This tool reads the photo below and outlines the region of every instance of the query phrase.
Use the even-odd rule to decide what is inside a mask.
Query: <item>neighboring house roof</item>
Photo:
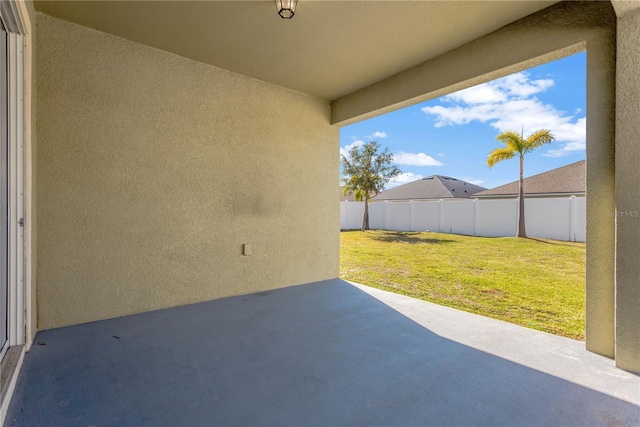
[[[472,195],[480,191],[486,190],[486,188],[453,178],[439,175],[434,175],[405,184],[382,192],[371,201],[412,200],[450,198],[468,198]]]
[[[532,176],[524,179],[524,194],[584,193],[586,190],[586,161],[584,160]],[[474,197],[498,196],[517,195],[519,192],[519,180],[514,182],[475,194]]]

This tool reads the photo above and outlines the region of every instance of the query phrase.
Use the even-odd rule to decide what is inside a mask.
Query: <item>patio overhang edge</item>
[[[332,102],[332,124],[343,126],[476,85],[584,50],[588,50],[587,61],[587,194],[587,241],[586,286],[587,290],[586,313],[586,346],[588,350],[612,358],[616,358],[616,317],[633,308],[631,304],[616,305],[616,222],[614,217],[602,213],[615,211],[616,202],[615,131],[616,101],[615,97],[616,77],[616,14],[611,4],[604,2],[562,2],[513,23],[450,52]],[[637,348],[638,344],[629,343],[630,348]],[[640,368],[630,367],[635,373]]]

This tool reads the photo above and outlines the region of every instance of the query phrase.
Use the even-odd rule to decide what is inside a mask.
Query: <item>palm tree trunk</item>
[[[364,232],[365,230],[369,229],[369,218],[368,205],[368,201],[365,197],[364,203],[365,201],[365,205],[363,218],[363,222],[361,230],[362,231]]]
[[[520,168],[519,191],[519,211],[516,237],[521,237],[526,238],[525,221],[525,205],[523,185],[523,167],[524,157],[520,155]]]

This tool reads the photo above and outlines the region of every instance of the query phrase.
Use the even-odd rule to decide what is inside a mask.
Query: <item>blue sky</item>
[[[485,163],[488,152],[501,145],[494,137],[503,130],[512,129],[520,132],[523,125],[525,136],[541,128],[551,129],[557,140],[525,156],[524,177],[533,175],[585,159],[586,125],[586,52],[575,55],[442,97],[340,128],[341,153],[345,155],[349,148],[374,139],[393,153],[395,162],[404,174],[388,185],[386,189],[432,175],[443,175],[465,180],[489,189],[518,179],[519,165],[517,159],[504,161],[489,169]]]

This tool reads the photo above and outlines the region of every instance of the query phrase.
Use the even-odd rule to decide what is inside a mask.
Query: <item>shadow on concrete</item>
[[[401,425],[508,426],[531,425],[631,425],[640,418],[638,406],[443,338],[345,281],[333,280],[256,294],[246,295],[38,333],[33,349],[27,354],[5,425],[152,425],[193,426],[226,425]]]
[[[433,244],[437,245],[440,244],[457,243],[453,240],[440,238],[421,237],[425,233],[415,232],[386,232],[383,234],[377,234],[370,237],[375,240],[386,242],[397,243],[424,244]]]

